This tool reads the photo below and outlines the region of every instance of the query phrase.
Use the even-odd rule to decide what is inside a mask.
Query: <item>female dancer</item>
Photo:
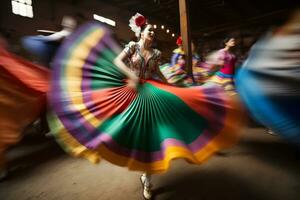
[[[193,79],[187,74],[185,64],[185,54],[183,50],[182,41],[182,40],[181,36],[179,36],[176,41],[176,43],[178,46],[173,52],[171,59],[171,63],[167,63],[163,65],[160,66],[160,69],[167,81],[169,83],[176,86],[192,86],[193,84]],[[199,61],[199,56],[195,54],[193,54],[193,65],[197,65]],[[195,48],[193,42],[192,45],[192,52],[193,50],[193,53]]]
[[[61,27],[62,25],[62,30],[59,31],[52,34],[48,36],[39,35],[35,36],[27,36],[22,39],[22,45],[26,50],[32,54],[37,57],[38,61],[45,66],[51,67],[50,66],[51,62],[56,52],[64,39],[66,39],[73,31],[76,27],[77,23],[76,23],[75,19],[69,16],[64,16],[62,20]]]
[[[237,60],[235,55],[231,52],[231,50],[235,45],[235,40],[233,37],[229,37],[225,39],[224,38],[223,43],[225,46],[224,48],[218,51],[207,59],[207,62],[211,64],[215,64],[221,66],[220,70],[206,82],[209,84],[216,84],[224,88],[225,91],[230,95],[234,95],[235,93],[234,79],[235,65]]]
[[[236,142],[238,130],[241,124],[240,111],[236,104],[224,94],[223,90],[217,87],[203,87],[181,88],[168,85],[159,81],[159,67],[160,51],[151,47],[154,37],[153,26],[147,22],[144,16],[137,14],[130,19],[130,26],[138,38],[138,42],[130,42],[122,52],[113,39],[109,30],[94,22],[85,25],[72,34],[60,50],[54,62],[53,78],[51,84],[50,101],[53,111],[49,118],[51,131],[65,150],[75,156],[82,156],[95,163],[99,162],[101,157],[116,165],[125,166],[132,170],[137,170],[145,173],[141,178],[143,185],[143,194],[146,199],[151,199],[150,174],[166,171],[169,167],[171,159],[182,158],[192,163],[200,164],[209,158],[215,152]]]

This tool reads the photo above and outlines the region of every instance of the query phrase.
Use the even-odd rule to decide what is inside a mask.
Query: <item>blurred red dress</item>
[[[5,162],[4,155],[6,149],[11,145],[16,143],[20,140],[22,132],[26,126],[36,119],[45,108],[46,102],[46,93],[48,89],[49,75],[49,70],[31,63],[10,53],[1,46],[0,47],[0,169],[4,166]]]

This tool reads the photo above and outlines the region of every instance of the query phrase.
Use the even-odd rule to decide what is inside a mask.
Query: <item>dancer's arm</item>
[[[124,60],[127,58],[127,54],[123,51],[114,59],[114,64],[128,77],[130,81],[129,84],[131,84],[135,87],[139,80],[139,78],[132,72],[130,70],[123,61]]]
[[[42,36],[45,38],[50,41],[59,41],[65,38],[71,34],[71,32],[66,30],[61,30],[61,31],[54,33],[48,36]]]

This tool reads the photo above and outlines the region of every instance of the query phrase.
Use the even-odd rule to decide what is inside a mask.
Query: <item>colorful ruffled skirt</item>
[[[196,83],[198,84],[202,84],[204,83],[216,73],[216,67],[214,65],[205,63],[206,62],[200,62],[195,66],[193,68],[193,75]]]
[[[54,62],[54,70],[51,84],[50,101],[53,112],[48,116],[51,129],[58,141],[66,151],[75,156],[85,157],[92,162],[96,163],[103,158],[114,164],[127,167],[131,170],[137,170],[152,173],[165,172],[169,167],[171,159],[182,158],[192,163],[200,164],[206,160],[214,153],[237,142],[239,129],[242,125],[240,108],[218,88],[211,87],[201,87],[181,88],[172,86],[153,80],[144,80],[139,83],[136,89],[127,86],[126,77],[113,62],[115,58],[121,51],[108,30],[96,23],[89,23],[80,28],[70,36],[59,51]]]
[[[177,86],[186,87],[191,86],[193,85],[193,81],[192,79],[183,68],[182,66],[178,64],[172,65],[168,63],[165,64],[160,66],[160,69],[165,78],[166,78],[167,82],[173,85]]]
[[[232,74],[225,74],[220,71],[219,71],[215,73],[211,78],[207,79],[206,83],[210,84],[214,84],[219,86],[223,88],[225,90],[228,95],[235,95],[236,93],[236,91],[234,81],[234,75]]]
[[[160,66],[160,69],[165,78],[166,78],[167,82],[175,86],[185,87],[189,87],[195,85],[200,85],[204,83],[211,77],[215,74],[214,67],[214,66],[203,62],[199,62],[197,65],[193,66],[193,77],[195,81],[193,84],[193,80],[187,73],[183,68],[183,67],[178,64],[172,65],[168,63],[164,64],[165,65]]]

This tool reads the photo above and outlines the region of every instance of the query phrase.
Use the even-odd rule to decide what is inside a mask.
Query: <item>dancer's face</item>
[[[154,34],[154,29],[152,25],[151,24],[147,24],[145,28],[142,32],[141,34],[141,38],[145,41],[147,40],[149,41],[153,41],[155,33]]]
[[[233,47],[237,44],[236,43],[234,38],[232,38],[227,42],[224,44],[229,47]]]

